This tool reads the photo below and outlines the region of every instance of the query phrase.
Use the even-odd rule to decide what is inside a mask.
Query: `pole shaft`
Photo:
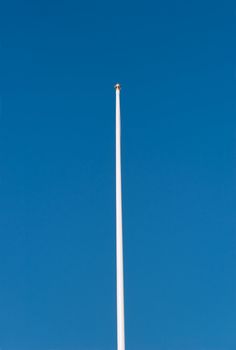
[[[121,137],[120,114],[120,86],[116,84],[116,267],[117,289],[117,346],[118,350],[125,350],[125,336],[124,313],[124,286],[123,263],[123,243],[122,220],[122,199],[121,176]]]

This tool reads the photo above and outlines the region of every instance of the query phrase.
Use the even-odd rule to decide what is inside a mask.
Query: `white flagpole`
[[[119,84],[115,84],[116,96],[116,268],[117,290],[117,350],[125,350],[125,336],[124,313],[124,287],[123,264],[123,244],[122,221],[122,200],[121,177],[121,151],[120,112],[120,90],[121,88]]]

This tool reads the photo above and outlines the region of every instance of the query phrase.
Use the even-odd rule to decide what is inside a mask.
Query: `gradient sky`
[[[126,323],[127,350],[236,350],[236,215],[236,150],[235,65],[236,51],[235,2],[214,0],[120,1],[97,1],[7,0],[0,4],[0,299],[0,350],[116,350],[115,275],[115,98],[114,83],[121,82],[124,234]]]

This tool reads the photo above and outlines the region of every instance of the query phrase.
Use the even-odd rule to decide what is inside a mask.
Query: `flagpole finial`
[[[116,91],[117,90],[121,90],[121,85],[117,83],[115,86]]]

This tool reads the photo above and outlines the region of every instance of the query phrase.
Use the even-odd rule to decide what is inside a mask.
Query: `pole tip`
[[[114,87],[115,87],[116,90],[121,90],[121,85],[117,83]]]

